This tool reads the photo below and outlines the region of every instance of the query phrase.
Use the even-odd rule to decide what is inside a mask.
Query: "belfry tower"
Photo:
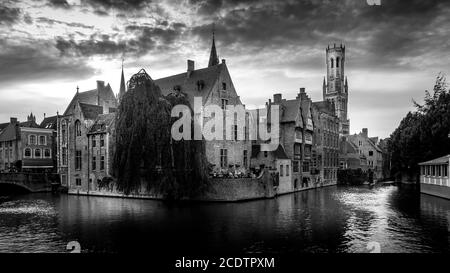
[[[348,96],[348,83],[344,72],[345,64],[345,48],[342,44],[337,47],[335,43],[333,47],[328,46],[326,49],[326,57],[327,75],[326,80],[324,77],[323,86],[323,99],[332,103],[335,107],[335,111],[336,115],[339,119],[339,132],[340,136],[345,136],[349,135],[350,121],[347,114]]]

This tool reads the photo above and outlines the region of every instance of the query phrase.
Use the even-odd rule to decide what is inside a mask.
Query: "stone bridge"
[[[0,188],[3,184],[16,186],[24,189],[30,192],[48,192],[52,191],[52,186],[58,186],[59,182],[55,174],[33,173],[0,173]]]

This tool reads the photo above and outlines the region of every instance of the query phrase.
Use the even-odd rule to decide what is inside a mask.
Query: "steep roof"
[[[22,122],[18,125],[21,127],[35,128],[39,128],[39,125],[33,120],[28,120],[30,121]]]
[[[318,102],[313,102],[313,104],[316,108],[318,110],[321,112],[327,113],[331,115],[333,115],[335,114],[333,108],[332,109],[332,104],[328,101],[316,101]]]
[[[0,123],[0,132],[4,129],[10,124],[8,123]]]
[[[18,131],[16,127],[17,123],[16,125],[9,123],[8,124],[1,132],[0,135],[0,141],[10,141],[18,139]]]
[[[73,98],[66,109],[64,113],[64,115],[70,114],[71,110],[74,106],[77,101],[81,103],[93,105],[98,105],[99,103],[99,98],[101,97],[105,99],[109,99],[107,98],[110,97],[115,99],[114,94],[111,87],[109,83],[105,86],[103,81],[97,81],[97,88],[95,89],[90,90],[82,92],[76,92]]]
[[[284,148],[280,143],[275,151],[270,151],[270,154],[274,156],[275,158],[280,159],[290,159],[287,155]],[[261,145],[259,144],[256,144],[252,145],[252,151],[251,158],[256,158],[261,151]]]
[[[81,110],[85,119],[88,119],[93,120],[97,118],[97,116],[103,113],[103,108],[102,106],[87,104],[83,103],[79,103]]]
[[[176,92],[174,87],[180,87],[179,91],[188,95],[188,99],[192,107],[193,105],[195,95],[196,96],[203,96],[203,104],[207,96],[219,77],[220,74],[225,67],[225,63],[201,69],[191,71],[188,78],[188,72],[186,72],[163,78],[158,79],[153,82],[160,87],[162,94],[166,96],[171,93]],[[199,91],[199,85],[203,87]]]
[[[110,113],[108,114],[102,114],[98,115],[94,122],[94,123],[89,130],[88,134],[105,133],[106,133],[115,120],[115,113]]]
[[[447,155],[431,160],[424,162],[418,164],[420,165],[429,165],[444,164],[449,163],[450,158],[450,154],[448,155]]]
[[[358,149],[356,145],[352,142],[347,139],[346,139],[340,142],[340,153],[343,154],[354,153],[358,153]]]
[[[56,129],[57,125],[57,116],[52,116],[44,118],[44,119],[39,126],[40,128],[55,129]]]

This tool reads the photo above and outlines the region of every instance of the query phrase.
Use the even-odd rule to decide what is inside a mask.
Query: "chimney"
[[[97,89],[98,91],[102,90],[105,86],[105,82],[103,81],[101,81],[97,80]]]
[[[13,117],[10,118],[10,123],[14,125],[15,124],[17,123],[17,118]]]
[[[195,64],[193,60],[187,60],[187,77],[189,78],[191,74],[195,69]]]
[[[367,138],[368,136],[368,128],[363,128],[362,131],[362,135]]]
[[[274,94],[273,97],[274,103],[278,103],[277,104],[281,103],[282,98],[282,94],[280,93],[276,93],[278,94]]]
[[[195,69],[195,62],[192,60],[187,60],[187,71],[190,72],[194,71]]]

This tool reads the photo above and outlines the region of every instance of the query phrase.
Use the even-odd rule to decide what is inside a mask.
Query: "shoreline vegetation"
[[[388,142],[388,148],[391,158],[391,175],[395,180],[404,182],[411,181],[418,183],[419,173],[419,168],[418,163],[422,162],[446,155],[450,150],[450,91],[445,76],[439,72],[432,93],[427,90],[425,91],[424,104],[420,104],[413,100],[416,110],[408,112],[401,122],[397,129],[392,133]]]

